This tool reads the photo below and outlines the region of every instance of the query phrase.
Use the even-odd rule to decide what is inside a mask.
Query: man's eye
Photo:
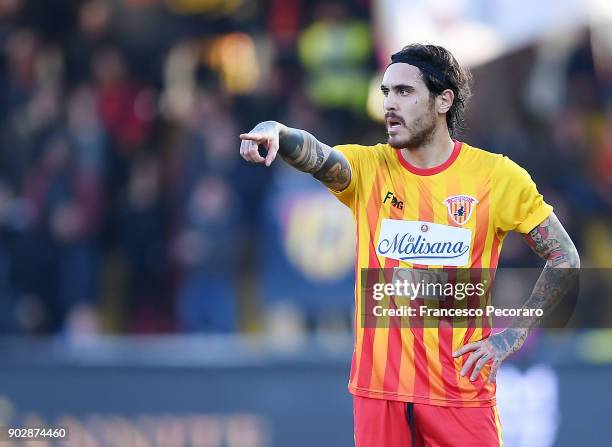
[[[405,89],[403,88],[399,90],[400,95],[404,95],[408,94],[408,89]]]
[[[389,90],[381,90],[382,94],[385,96],[387,96],[389,92],[387,91]]]

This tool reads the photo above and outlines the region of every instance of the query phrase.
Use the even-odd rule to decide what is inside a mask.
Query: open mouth
[[[392,130],[394,131],[398,129],[402,124],[401,120],[400,120],[396,118],[390,118],[388,119],[387,120],[387,128],[390,132]]]

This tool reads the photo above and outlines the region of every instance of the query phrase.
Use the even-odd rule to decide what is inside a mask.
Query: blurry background
[[[239,134],[268,118],[308,130],[330,145],[349,143],[371,144],[385,140],[379,83],[390,54],[412,41],[445,44],[475,75],[475,93],[462,139],[475,146],[506,154],[527,169],[576,242],[584,267],[612,267],[612,6],[603,0],[528,1],[259,0],[0,0],[0,334],[0,424],[63,424],[75,427],[70,445],[209,446],[352,445],[351,399],[345,389],[352,346],[354,231],[351,214],[312,179],[277,162],[270,169],[245,163],[238,155]],[[601,445],[612,442],[612,427],[605,423],[612,400],[612,333],[608,330],[586,330],[560,334],[541,331],[506,366],[500,379],[499,403],[506,446]],[[503,248],[502,267],[541,265],[518,236],[510,235]]]

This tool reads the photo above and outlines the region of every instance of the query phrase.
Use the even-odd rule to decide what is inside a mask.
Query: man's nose
[[[383,107],[385,112],[398,110],[397,109],[397,105],[395,100],[390,95],[386,97],[385,96],[383,103]]]

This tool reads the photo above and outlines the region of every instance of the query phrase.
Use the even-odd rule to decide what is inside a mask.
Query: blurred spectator
[[[91,302],[97,300],[97,253],[95,239],[97,235],[97,221],[100,211],[97,207],[98,192],[87,183],[87,179],[78,174],[67,138],[62,132],[48,139],[43,153],[28,173],[23,186],[30,214],[30,220],[15,256],[22,261],[16,264],[22,267],[21,286],[41,297],[50,313],[50,323],[54,327],[61,324],[66,313],[70,308],[82,302]]]
[[[66,68],[68,81],[77,85],[91,78],[92,62],[93,55],[98,48],[112,44],[113,40],[111,32],[111,22],[113,14],[110,3],[103,0],[89,0],[82,3],[78,9],[76,29],[67,43],[67,66]]]
[[[227,332],[235,330],[237,326],[236,288],[237,284],[236,268],[243,249],[243,235],[240,227],[241,203],[229,184],[221,178],[212,175],[201,178],[196,184],[189,200],[184,228],[178,235],[176,243],[176,256],[182,267],[184,278],[178,292],[177,310],[180,326],[184,331]]]
[[[308,75],[306,87],[310,97],[314,103],[320,106],[352,109],[356,112],[364,112],[369,82],[369,72],[373,46],[368,24],[364,21],[352,17],[343,3],[334,0],[316,3],[315,21],[304,29],[299,39],[299,51],[300,59]]]
[[[171,326],[167,321],[171,306],[169,302],[168,265],[166,254],[167,229],[160,189],[159,161],[153,157],[138,158],[131,167],[129,180],[122,203],[118,225],[119,226],[121,251],[128,263],[127,271],[128,279],[125,310],[128,316],[130,330],[150,332]]]
[[[110,136],[119,155],[123,157],[142,151],[147,139],[153,113],[151,93],[138,83],[130,79],[127,66],[119,50],[111,46],[97,51],[93,60],[93,74],[97,87],[99,112],[103,126]]]

